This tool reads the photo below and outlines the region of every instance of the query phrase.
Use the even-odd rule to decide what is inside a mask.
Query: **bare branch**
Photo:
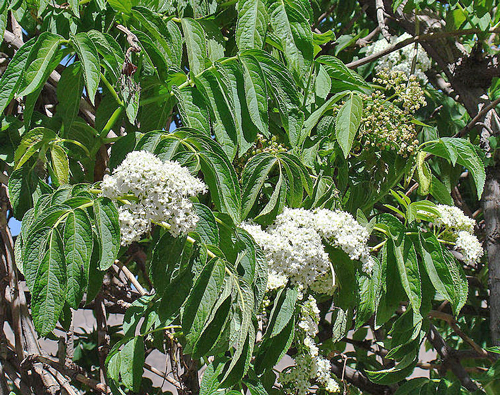
[[[142,286],[136,278],[134,274],[120,261],[116,260],[113,266],[116,272],[118,273],[121,271],[133,285],[141,295],[142,296],[147,295],[148,293]]]
[[[500,97],[499,97],[488,105],[481,109],[477,114],[461,131],[457,133],[454,137],[462,137],[466,135],[473,127],[487,115],[489,111],[494,110],[500,103]]]
[[[413,43],[418,42],[437,40],[442,38],[456,36],[467,35],[481,33],[481,29],[463,29],[465,30],[449,31],[450,32],[442,31],[433,33],[418,35],[407,39],[392,45],[381,51],[377,53],[371,55],[349,63],[345,65],[350,69],[354,69],[363,65],[371,62]],[[492,32],[500,31],[500,29],[493,29]]]
[[[440,311],[432,310],[429,314],[429,318],[435,318],[440,319],[448,323],[455,333],[460,337],[468,344],[482,357],[488,359],[492,361],[496,361],[496,358],[489,354],[489,353],[476,343],[467,335],[460,329],[457,322],[454,317],[448,314],[444,313]]]
[[[468,373],[461,364],[458,358],[454,354],[451,348],[444,340],[437,330],[434,325],[430,324],[430,330],[427,336],[428,339],[443,360],[442,368],[445,369],[449,366],[450,369],[460,381],[463,386],[470,391],[474,391],[478,390],[478,386],[472,381]]]
[[[24,365],[31,364],[38,362],[48,365],[52,367],[65,376],[72,378],[80,382],[101,393],[108,393],[109,390],[106,384],[101,383],[82,374],[76,367],[72,367],[67,365],[62,365],[52,358],[40,355],[32,355],[26,359],[23,363]]]
[[[365,393],[376,395],[388,395],[393,393],[393,390],[388,386],[379,385],[371,382],[363,373],[357,370],[345,365],[344,361],[341,362],[333,360],[331,362],[331,372],[336,375],[339,379],[344,378],[348,382],[360,389]]]
[[[382,34],[387,41],[388,42],[390,42],[391,36],[387,25],[385,20],[386,16],[383,0],[376,0],[376,13],[378,24],[382,33]]]
[[[315,28],[335,10],[336,6],[335,2],[329,9],[319,16],[319,17],[312,27],[313,29]]]
[[[146,363],[145,362],[144,366],[146,369],[158,376],[164,379],[173,385],[178,389],[182,388],[181,387],[179,383],[180,382],[178,382],[166,374],[160,371],[154,367]]]

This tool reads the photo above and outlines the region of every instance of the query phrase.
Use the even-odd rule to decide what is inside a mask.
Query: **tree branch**
[[[345,366],[344,362],[332,360],[331,363],[331,372],[337,376],[340,379],[344,378],[346,381],[360,389],[365,393],[376,395],[391,395],[394,391],[390,387],[373,383],[361,372],[348,366]]]
[[[482,108],[477,114],[461,131],[457,133],[454,137],[463,137],[492,110],[494,110],[500,103],[500,97],[495,100]]]
[[[449,366],[452,371],[466,389],[473,392],[479,389],[477,385],[472,381],[468,373],[461,364],[458,358],[454,354],[451,348],[444,340],[437,330],[434,325],[430,324],[430,329],[427,338],[439,354],[443,361],[442,365],[443,369]]]
[[[376,0],[376,13],[378,25],[379,26],[383,36],[387,41],[388,42],[390,42],[391,36],[385,19],[386,17],[385,9],[384,5],[383,0]]]
[[[435,318],[440,319],[448,323],[448,324],[459,337],[460,337],[476,351],[478,355],[482,357],[490,360],[494,362],[498,359],[494,357],[476,343],[467,335],[460,329],[457,322],[454,317],[448,314],[444,313],[440,311],[432,310],[429,314],[429,318]]]
[[[465,30],[449,31],[443,31],[419,35],[415,36],[394,44],[379,52],[371,55],[346,64],[347,68],[354,69],[363,65],[371,62],[413,43],[418,42],[423,42],[441,39],[443,38],[457,36],[481,33],[481,29],[463,29]],[[492,32],[500,32],[500,29],[493,29]]]

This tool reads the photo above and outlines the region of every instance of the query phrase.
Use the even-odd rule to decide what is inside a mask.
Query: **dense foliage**
[[[500,231],[496,158],[500,122],[494,108],[499,104],[498,5],[491,1],[372,1],[270,0],[190,1],[134,0],[6,1],[0,2],[1,55],[0,102],[1,237],[2,243],[0,310],[0,393],[169,393],[144,376],[147,370],[165,379],[179,394],[292,394],[325,393],[421,394],[498,393],[500,326],[500,256],[495,253]],[[78,313],[92,308],[96,327],[89,333],[78,329]],[[40,338],[56,339],[60,337],[58,355],[48,355],[40,345]],[[146,358],[154,352],[163,354],[163,366],[150,366]],[[8,223],[22,221],[20,233],[13,239]],[[121,325],[108,326],[108,313],[119,314]]]

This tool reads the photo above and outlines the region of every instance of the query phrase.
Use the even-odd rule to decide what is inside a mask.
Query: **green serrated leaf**
[[[259,130],[254,124],[249,114],[242,66],[236,60],[232,60],[223,64],[216,64],[217,69],[224,80],[225,84],[228,88],[228,98],[230,106],[233,110],[234,119],[237,132],[238,156],[241,157],[252,147],[259,131]]]
[[[264,42],[268,24],[269,17],[264,2],[261,0],[238,0],[238,19],[236,27],[236,42],[239,49],[241,51],[249,49],[262,49]]]
[[[137,30],[145,30],[154,40],[152,41],[157,43],[159,49],[163,54],[166,59],[168,59],[169,65],[173,65],[180,66],[182,54],[182,37],[176,24],[170,20],[165,21],[162,16],[145,7],[137,6],[132,11],[133,18],[142,25],[142,29]]]
[[[8,184],[9,196],[14,216],[16,219],[21,220],[26,212],[33,207],[33,194],[37,188],[38,178],[34,173],[29,166],[24,166],[19,169],[14,170],[10,176]]]
[[[263,135],[267,136],[269,135],[268,126],[268,104],[266,84],[265,78],[262,70],[257,60],[250,55],[239,59],[243,69],[244,85],[246,99],[246,103],[251,120],[253,123]]]
[[[19,97],[28,95],[40,89],[47,79],[49,75],[59,63],[63,55],[59,48],[62,38],[61,36],[48,32],[43,32],[38,38],[36,42],[32,47],[29,54],[27,62],[27,66],[23,74],[23,80],[21,84],[20,91],[17,95]]]
[[[120,228],[117,209],[113,202],[109,198],[100,197],[95,200],[93,205],[97,235],[100,248],[100,254],[99,269],[104,271],[108,269],[114,262],[117,256],[120,246]]]
[[[237,132],[234,114],[234,109],[231,105],[228,97],[229,87],[225,85],[223,80],[219,76],[217,72],[213,70],[207,70],[195,78],[196,85],[209,104],[213,121],[213,127],[216,138],[226,154],[231,160],[235,157],[237,149]]]
[[[268,328],[266,332],[265,336],[273,337],[279,334],[286,326],[294,314],[296,301],[298,296],[298,287],[289,288],[291,287],[287,287],[280,290],[270,315]]]
[[[194,77],[199,74],[205,69],[205,61],[207,50],[205,33],[200,23],[191,18],[182,18],[181,23],[185,41],[190,71]]]
[[[449,205],[454,205],[454,202],[449,190],[447,188],[442,182],[433,175],[432,174],[432,178],[430,188],[430,193],[439,203]]]
[[[336,119],[336,125],[335,130],[336,134],[336,138],[344,154],[344,157],[347,158],[349,154],[360,124],[363,110],[363,103],[361,97],[355,93],[351,93],[350,97],[340,109]]]
[[[52,167],[55,175],[56,175],[59,185],[66,184],[69,182],[69,160],[65,150],[60,146],[56,144],[52,144],[50,152],[51,152]]]
[[[236,223],[239,223],[241,216],[241,201],[239,185],[235,176],[233,167],[222,152],[222,155],[209,151],[205,151],[200,153],[201,164],[202,170],[205,176],[205,180],[210,190],[214,202],[217,208],[221,211],[229,214]]]
[[[91,224],[86,212],[80,209],[78,209],[70,212],[65,222],[63,237],[64,245],[64,254],[67,267],[67,292],[66,299],[68,303],[72,308],[77,309],[82,299],[83,295],[88,283],[89,269],[93,246],[93,237]]]
[[[199,219],[196,225],[196,231],[199,235],[203,243],[210,245],[218,245],[219,241],[219,233],[215,217],[211,210],[206,206],[195,202],[194,206]]]
[[[263,340],[256,354],[255,363],[255,370],[258,375],[274,367],[282,359],[286,352],[290,347],[294,338],[295,328],[295,317],[294,316],[277,336],[271,338],[267,337]]]
[[[414,312],[418,314],[421,304],[422,298],[420,276],[417,257],[414,245],[407,237],[402,237],[403,241],[394,241],[394,251],[397,265],[402,285],[408,297]]]
[[[144,366],[145,358],[144,340],[142,336],[136,336],[125,344],[120,352],[120,376],[125,387],[134,392],[138,392],[140,388],[141,384]]]
[[[433,143],[426,144],[423,148],[425,151],[448,160],[454,165],[457,163],[469,170],[475,183],[478,198],[481,198],[484,188],[486,177],[484,166],[473,145],[467,140],[459,138],[444,137]]]
[[[391,368],[379,371],[375,371],[365,370],[367,377],[373,382],[379,384],[392,384],[400,381],[412,373],[417,363],[417,358],[415,358],[415,353],[413,353],[408,355],[399,363],[395,366]]]
[[[313,58],[313,39],[310,24],[298,1],[288,1],[282,0],[278,1],[270,0],[266,2],[267,8],[270,18],[271,25],[275,34],[279,37],[286,58],[292,69],[299,75],[304,75],[310,71],[309,68]]]
[[[240,58],[243,59],[250,56],[256,59],[259,63],[264,74],[268,87],[268,91],[273,97],[277,104],[280,111],[280,117],[284,128],[287,132],[290,143],[293,147],[297,146],[300,141],[300,134],[304,120],[304,115],[301,109],[302,105],[301,100],[300,91],[293,78],[284,65],[265,51],[253,50],[248,50],[240,54]]]
[[[339,90],[364,90],[364,88],[369,88],[369,85],[360,75],[346,67],[346,65],[339,59],[333,56],[327,55],[321,55],[315,61],[325,66],[325,69],[333,80],[335,80],[336,88]]]
[[[44,336],[50,333],[55,327],[64,306],[66,295],[66,283],[67,279],[63,245],[61,237],[57,229],[51,229],[47,235],[46,245],[47,249],[38,267],[33,287],[31,309],[35,328],[40,335]]]
[[[188,86],[178,89],[175,85],[172,89],[178,102],[178,109],[184,125],[207,135],[210,135],[211,131],[209,113],[208,109],[200,92],[195,88]]]
[[[56,139],[57,137],[54,131],[44,127],[39,127],[31,130],[27,133],[23,135],[21,142],[17,148],[15,152],[14,159],[16,163],[15,169],[18,169],[23,166],[24,163],[44,145]]]
[[[124,53],[120,46],[112,36],[106,33],[102,33],[96,30],[91,30],[87,32],[87,34],[94,44],[103,61],[103,65],[110,73],[110,77],[112,77],[114,81],[118,80],[121,74],[121,69],[124,62]]]
[[[107,1],[111,6],[113,9],[119,12],[122,12],[126,14],[130,14],[131,10],[132,10],[133,2],[132,0],[107,0]]]
[[[0,113],[2,113],[13,98],[21,84],[24,71],[28,62],[28,58],[31,51],[36,42],[37,38],[33,37],[22,46],[17,51],[12,58],[4,72],[0,80]]]
[[[95,97],[100,80],[100,63],[97,50],[90,36],[85,32],[81,32],[71,37],[70,41],[76,51],[82,66],[87,94],[92,104],[95,102]]]
[[[57,99],[58,97],[57,113],[62,117],[66,131],[70,130],[73,122],[78,115],[80,102],[83,90],[83,83],[84,83],[82,67],[80,62],[75,62],[66,68],[61,74],[61,78],[57,86]]]
[[[187,344],[184,350],[189,353],[198,340],[208,317],[219,296],[220,291],[224,282],[225,264],[221,259],[213,258],[203,269],[196,282],[189,296],[183,311],[181,319],[183,329],[185,333]]]
[[[174,270],[178,270],[181,264],[181,259],[185,243],[185,237],[174,237],[169,233],[167,232],[160,238],[153,248],[149,270],[150,276],[157,291],[161,295],[166,286],[169,284]]]

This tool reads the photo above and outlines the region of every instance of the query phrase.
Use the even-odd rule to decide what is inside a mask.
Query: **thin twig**
[[[435,318],[440,319],[448,323],[448,324],[459,337],[461,338],[475,350],[479,355],[492,361],[496,361],[496,358],[492,357],[489,353],[476,343],[467,335],[460,329],[457,322],[454,317],[448,314],[444,313],[440,311],[432,310],[429,314],[429,318]]]
[[[114,267],[117,272],[122,271],[122,272],[133,285],[141,295],[142,296],[144,296],[148,294],[148,293],[142,286],[136,278],[134,274],[120,261],[116,259]]]
[[[363,65],[371,62],[413,43],[418,42],[435,40],[447,37],[460,35],[477,34],[483,32],[479,29],[463,29],[465,30],[450,31],[448,32],[444,31],[420,35],[412,37],[397,43],[377,53],[371,55],[346,64],[347,68],[354,69]],[[495,29],[496,32],[500,31],[500,29]]]
[[[319,17],[312,27],[314,29],[335,10],[336,6],[336,4],[333,4],[329,9],[319,16]]]
[[[154,367],[146,363],[145,362],[144,366],[146,369],[158,376],[166,380],[177,388],[180,389],[181,387],[179,383],[175,380],[164,373],[160,371]]]
[[[109,336],[107,333],[106,308],[105,307],[103,297],[100,293],[96,298],[95,311],[97,325],[98,349],[99,362],[100,368],[100,381],[106,384],[106,372],[105,361],[108,353],[109,343]]]
[[[70,377],[75,377],[73,378],[81,383],[86,385],[93,389],[102,393],[107,393],[109,390],[106,385],[88,377],[82,374],[75,369],[70,367],[66,365],[62,365],[56,361],[49,357],[44,356],[40,355],[34,355],[30,357],[25,363],[30,362],[38,362],[49,365],[64,375]]]
[[[380,32],[380,26],[377,26],[375,29],[370,32],[367,36],[360,38],[356,41],[356,45],[363,47],[370,43],[373,38]]]
[[[488,105],[486,106],[480,111],[478,113],[461,131],[457,133],[454,137],[462,137],[466,135],[489,111],[495,109],[496,106],[500,104],[500,97],[499,97]]]
[[[382,34],[387,41],[388,42],[390,42],[391,37],[387,24],[386,24],[384,3],[383,0],[376,0],[376,13],[378,25],[380,27]]]

